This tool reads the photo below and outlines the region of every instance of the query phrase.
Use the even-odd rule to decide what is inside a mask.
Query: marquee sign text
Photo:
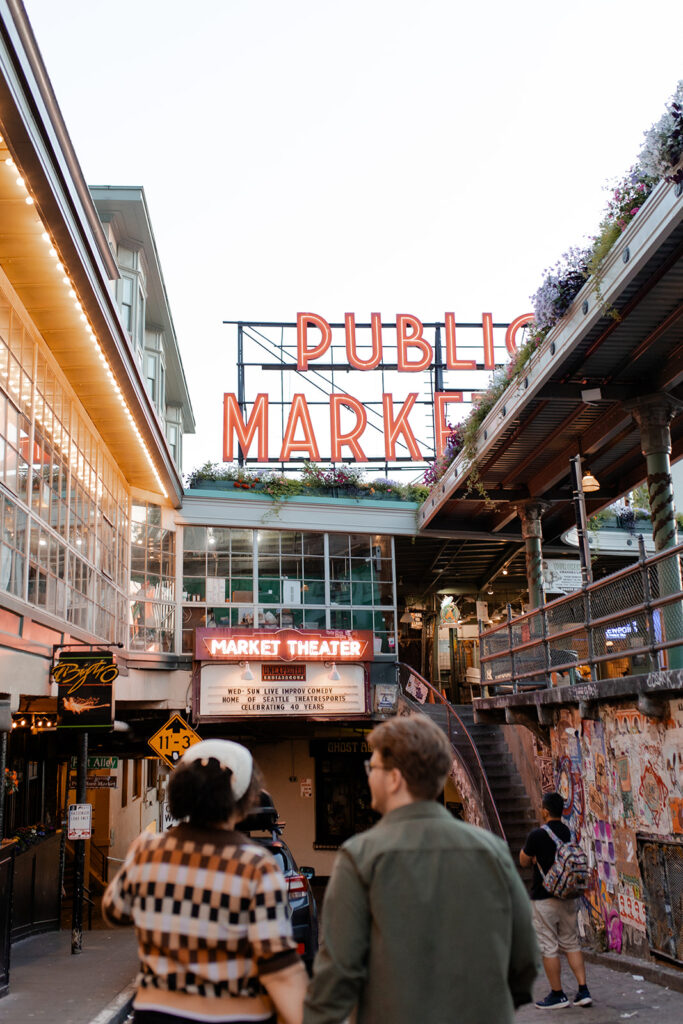
[[[257,661],[312,661],[347,662],[372,661],[374,656],[373,638],[371,631],[357,631],[335,630],[313,631],[290,629],[273,630],[247,630],[236,628],[212,628],[196,629],[196,660]]]

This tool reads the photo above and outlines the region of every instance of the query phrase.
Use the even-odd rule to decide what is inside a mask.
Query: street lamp
[[[592,582],[591,559],[587,530],[587,519],[581,463],[581,455],[576,455],[570,459],[570,473],[571,479],[581,566],[582,581],[584,585]],[[597,490],[599,486],[597,480],[589,474],[585,474],[595,486],[589,486],[588,490]]]
[[[588,469],[583,476],[581,482],[584,493],[595,492],[600,489],[600,485],[596,477]]]

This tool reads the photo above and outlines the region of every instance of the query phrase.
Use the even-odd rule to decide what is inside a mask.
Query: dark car
[[[314,875],[313,869],[305,867],[299,868],[288,846],[281,837],[283,825],[268,793],[262,790],[260,807],[235,827],[267,849],[273,854],[286,879],[288,891],[288,899],[294,937],[299,952],[309,973],[318,947],[318,918],[317,909],[310,882]]]

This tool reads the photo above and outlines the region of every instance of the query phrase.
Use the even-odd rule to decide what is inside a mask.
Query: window
[[[200,626],[289,627],[369,630],[375,633],[375,655],[396,656],[393,552],[391,538],[374,535],[329,534],[262,529],[255,531],[203,526],[186,526],[183,535],[183,652],[193,651],[193,630]]]
[[[173,651],[175,647],[175,533],[162,527],[160,507],[152,504],[135,504],[133,508],[131,532],[130,596],[131,622],[130,647],[135,650],[158,651]]]
[[[122,808],[127,806],[128,801],[129,779],[129,759],[124,759],[122,763],[122,772],[121,805]]]
[[[158,358],[156,354],[147,352],[145,356],[145,379],[148,392],[153,402],[156,406],[158,397],[157,364]]]
[[[124,481],[85,418],[67,383],[61,378],[50,355],[30,335],[0,289],[0,519],[0,588],[72,624],[78,624],[106,641],[119,641],[126,621],[122,608],[128,573],[128,492]]]
[[[172,458],[175,464],[179,466],[179,427],[175,424],[167,424],[166,431],[167,438]]]
[[[119,283],[119,300],[121,311],[121,315],[124,326],[129,334],[132,335],[133,323],[133,308],[134,282],[130,277],[122,276]]]

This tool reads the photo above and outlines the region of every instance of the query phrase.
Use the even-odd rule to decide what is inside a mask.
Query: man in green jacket
[[[437,802],[454,758],[446,736],[424,714],[393,718],[374,729],[368,740],[373,754],[366,763],[373,808],[383,816],[374,827],[344,843],[335,864],[324,901],[322,940],[304,1007],[304,1024],[341,1024],[355,1008],[359,1024],[513,1024],[515,1007],[531,1001],[531,987],[538,970],[539,956],[526,893],[505,843],[487,831],[456,820]]]

